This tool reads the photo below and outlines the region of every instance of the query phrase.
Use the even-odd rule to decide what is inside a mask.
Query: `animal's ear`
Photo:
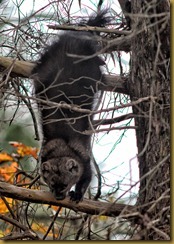
[[[44,171],[50,171],[51,170],[51,166],[49,161],[48,161],[41,163],[41,170]]]
[[[43,178],[45,181],[46,183],[49,178],[50,174],[51,166],[49,161],[47,161],[42,163],[41,164],[41,168],[40,166],[41,172],[41,174]]]
[[[79,164],[76,160],[72,159],[68,159],[66,162],[66,165],[65,166],[67,170],[73,173],[77,173],[79,170]]]

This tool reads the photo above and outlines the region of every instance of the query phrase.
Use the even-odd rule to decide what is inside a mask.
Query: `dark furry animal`
[[[72,105],[76,105],[84,109],[92,110],[94,102],[95,93],[97,92],[97,84],[102,80],[102,74],[100,66],[104,64],[103,60],[96,55],[99,45],[95,38],[94,32],[87,32],[67,31],[60,35],[58,40],[46,49],[32,72],[34,78],[35,94],[38,99],[38,103],[41,116],[41,121],[44,138],[40,155],[41,161],[41,173],[45,181],[48,185],[51,191],[57,199],[63,199],[69,194],[71,199],[77,202],[81,200],[91,180],[92,173],[90,163],[90,144],[91,139],[89,135],[85,135],[83,132],[89,129],[90,121],[92,121],[92,115],[83,113],[69,109],[59,108],[48,102],[61,103],[66,103]],[[96,16],[91,16],[86,24],[93,26],[104,26],[108,20],[105,17],[106,12],[101,12]],[[75,186],[75,191],[69,191],[74,184]]]

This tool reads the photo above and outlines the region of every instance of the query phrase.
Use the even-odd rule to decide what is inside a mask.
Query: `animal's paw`
[[[81,193],[73,191],[70,191],[69,193],[70,199],[71,201],[75,201],[77,203],[83,200],[83,197]]]

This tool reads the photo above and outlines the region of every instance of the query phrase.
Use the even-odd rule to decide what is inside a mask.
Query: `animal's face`
[[[73,185],[75,185],[78,181],[82,173],[81,166],[78,161],[72,158],[66,157],[63,157],[59,158],[55,158],[42,163],[41,164],[41,173],[44,180],[48,185],[51,191],[58,201],[59,200],[64,199],[67,195]]]

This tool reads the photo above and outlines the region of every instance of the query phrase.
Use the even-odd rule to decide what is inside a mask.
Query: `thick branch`
[[[63,207],[71,209],[75,211],[78,211],[94,215],[102,215],[114,217],[119,215],[122,214],[128,214],[133,212],[136,211],[134,206],[124,204],[103,202],[88,200],[86,199],[81,202],[77,204],[71,201],[67,198],[63,200],[56,200],[50,192],[41,190],[33,190],[15,186],[4,182],[0,182],[0,194],[6,197],[12,198],[14,199],[35,203],[41,203],[46,204]]]
[[[105,91],[111,91],[119,93],[123,93],[124,94],[129,95],[129,91],[127,87],[127,85],[129,81],[129,76],[124,76],[122,77],[118,75],[105,75],[105,81],[104,83],[99,85],[99,89]]]
[[[22,77],[27,78],[29,77],[34,66],[34,63],[30,62],[23,61],[12,59],[14,58],[4,57],[0,57],[0,66],[2,66],[4,68],[9,69],[12,65],[12,76],[18,76]]]
[[[35,64],[35,63],[24,61],[15,60],[11,58],[7,57],[0,57],[0,66],[6,69],[12,70],[11,71],[11,76],[14,77],[18,76],[20,77],[29,78],[31,74],[31,72]],[[128,94],[129,96],[129,92],[127,88],[128,77],[124,77],[116,76],[106,75],[106,80],[104,84],[100,84],[99,89],[101,90],[118,92],[119,93]],[[5,79],[5,76],[4,78],[1,79]]]

